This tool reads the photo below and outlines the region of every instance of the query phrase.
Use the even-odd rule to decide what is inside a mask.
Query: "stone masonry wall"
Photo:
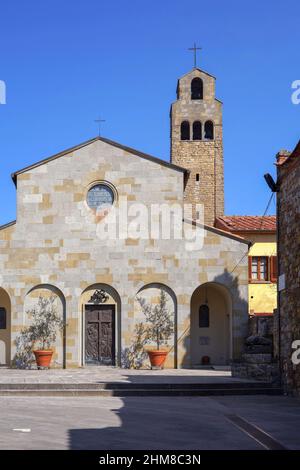
[[[278,166],[278,176],[280,187],[278,195],[278,232],[279,274],[285,274],[285,289],[279,292],[280,318],[280,347],[284,384],[288,391],[300,394],[300,365],[294,365],[291,360],[292,352],[292,342],[295,340],[300,340],[300,152],[297,153],[291,161],[286,163],[283,167]]]
[[[194,205],[201,202],[204,206],[204,213],[205,223],[213,225],[216,217],[224,215],[224,190],[223,157],[222,114],[222,103],[215,98],[215,78],[204,72],[196,69],[179,79],[178,100],[172,104],[171,111],[171,159],[173,163],[180,165],[190,170],[190,174],[185,189],[185,201]],[[192,141],[192,126],[194,121],[200,121],[202,125],[202,139],[204,135],[204,123],[210,119],[214,124],[214,140]],[[194,77],[200,77],[203,82],[203,100],[191,100],[191,82]],[[191,132],[191,140],[182,142],[180,129],[182,121],[189,121]],[[199,174],[199,183],[196,179],[196,174]]]

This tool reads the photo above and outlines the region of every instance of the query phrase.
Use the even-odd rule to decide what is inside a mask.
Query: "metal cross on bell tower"
[[[198,50],[202,50],[202,47],[197,47],[196,43],[194,43],[194,47],[190,48],[188,48],[189,51],[193,51],[194,53],[194,68],[197,68],[197,52]]]

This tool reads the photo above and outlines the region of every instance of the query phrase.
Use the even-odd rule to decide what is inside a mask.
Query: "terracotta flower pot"
[[[159,368],[163,368],[164,363],[166,359],[168,352],[163,350],[149,350],[148,353],[151,366],[152,367]]]
[[[35,356],[37,365],[39,367],[47,367],[49,368],[51,361],[53,353],[53,351],[51,350],[34,350],[33,352]]]

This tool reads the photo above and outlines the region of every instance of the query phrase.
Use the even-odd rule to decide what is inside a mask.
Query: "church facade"
[[[31,322],[29,312],[37,302],[39,296],[47,297],[54,296],[57,309],[67,325],[55,344],[54,365],[58,367],[81,367],[91,363],[97,364],[126,365],[126,355],[134,340],[135,325],[143,319],[138,298],[142,297],[151,304],[157,303],[161,289],[166,292],[168,308],[174,319],[174,334],[166,346],[169,351],[166,367],[199,367],[204,356],[209,356],[211,364],[224,365],[240,357],[244,338],[247,334],[248,312],[248,242],[240,237],[213,227],[215,218],[222,215],[224,210],[222,125],[222,103],[215,98],[215,78],[197,67],[178,81],[177,99],[171,108],[171,164],[104,138],[98,137],[20,170],[12,175],[17,191],[17,217],[15,221],[0,227],[0,364],[12,365],[16,363],[18,338],[22,329]],[[192,216],[184,220],[184,226],[198,226],[203,236],[201,248],[190,250],[183,238],[155,236],[139,237],[123,231],[114,237],[102,237],[110,208],[118,208],[125,200],[129,213],[136,210],[137,205],[150,212],[153,207],[183,206],[184,202],[192,205]],[[193,222],[198,204],[204,205],[204,224]]]

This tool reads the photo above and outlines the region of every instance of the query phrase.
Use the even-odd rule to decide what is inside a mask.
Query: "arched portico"
[[[0,365],[10,365],[11,359],[11,303],[10,298],[7,292],[2,288],[0,288]]]
[[[191,366],[196,367],[202,365],[205,361],[204,357],[208,357],[210,364],[217,365],[227,365],[232,355],[232,329],[231,325],[232,319],[232,304],[230,292],[224,285],[214,282],[209,282],[198,287],[194,292],[191,298]]]
[[[155,305],[159,303],[161,290],[165,291],[167,303],[166,307],[172,316],[174,327],[174,332],[168,343],[164,346],[169,352],[165,363],[165,367],[170,368],[177,368],[177,301],[176,296],[173,290],[169,287],[161,283],[152,282],[140,288],[135,297],[134,306],[134,317],[135,323],[140,321],[144,321],[144,316],[142,313],[140,305],[136,298],[141,297],[145,299],[147,303]]]
[[[23,309],[23,325],[28,326],[31,321],[30,311],[37,306],[39,297],[47,298],[54,297],[54,306],[56,309],[58,316],[66,323],[66,303],[64,295],[60,289],[53,285],[49,284],[40,284],[31,288],[27,293],[25,297]],[[52,365],[58,367],[66,367],[66,333],[65,329],[57,334],[56,343],[51,347],[54,351]]]

